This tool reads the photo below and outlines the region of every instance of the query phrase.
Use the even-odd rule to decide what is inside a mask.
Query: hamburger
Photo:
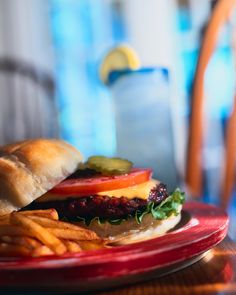
[[[118,158],[108,158],[100,156],[90,157],[85,163],[80,152],[75,148],[64,141],[53,139],[34,139],[8,145],[0,148],[0,215],[6,214],[16,210],[32,210],[53,208],[57,210],[60,219],[69,222],[77,223],[96,232],[99,236],[114,244],[125,244],[151,238],[165,233],[177,225],[180,220],[184,194],[178,190],[169,194],[165,185],[159,181],[152,178],[152,169],[133,168],[132,162]]]

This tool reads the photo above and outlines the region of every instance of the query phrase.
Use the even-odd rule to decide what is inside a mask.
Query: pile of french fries
[[[47,255],[62,255],[66,253],[76,253],[85,250],[91,250],[104,248],[104,242],[92,231],[79,226],[58,220],[58,215],[56,209],[51,209],[47,210],[39,210],[15,212],[0,217],[0,256],[8,257],[15,256],[24,256],[39,257]]]

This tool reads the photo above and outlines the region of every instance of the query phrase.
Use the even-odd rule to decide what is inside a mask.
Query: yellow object
[[[114,190],[99,192],[95,194],[97,195],[101,195],[120,198],[120,197],[124,196],[130,199],[132,199],[135,197],[146,200],[148,197],[151,189],[156,186],[159,182],[159,181],[152,179],[148,181],[137,185],[136,185],[125,188]],[[38,202],[54,201],[68,199],[66,198],[71,197],[70,194],[58,194],[50,193],[48,192],[36,200]],[[71,196],[74,198],[76,198],[76,196]],[[80,198],[79,195],[78,198]]]
[[[106,85],[108,82],[108,77],[110,72],[114,70],[131,69],[136,69],[140,66],[140,62],[138,57],[135,51],[130,47],[126,45],[122,45],[112,49],[112,50],[108,52],[103,61],[100,68],[100,78]]]
[[[132,199],[136,197],[142,199],[146,200],[148,197],[151,189],[155,187],[159,182],[159,181],[152,179],[151,180],[141,184],[121,189],[114,190],[96,193],[99,195],[103,195],[106,196],[106,195],[115,197],[119,198],[123,196],[129,199]]]

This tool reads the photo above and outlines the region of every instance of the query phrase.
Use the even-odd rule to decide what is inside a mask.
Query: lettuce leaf
[[[168,218],[171,214],[177,215],[179,214],[178,207],[179,209],[179,205],[183,204],[185,200],[185,193],[182,192],[178,189],[177,189],[159,204],[155,204],[154,202],[148,203],[146,207],[141,211],[136,211],[135,217],[136,221],[139,225],[141,223],[144,216],[151,213],[154,219],[156,219],[160,220]]]
[[[101,217],[94,217],[93,219],[89,219],[83,218],[78,216],[72,220],[68,220],[68,218],[64,217],[60,218],[63,220],[67,221],[84,222],[87,226],[92,222],[96,221],[100,224],[107,222],[114,225],[118,225],[122,223],[124,221],[130,218],[135,218],[136,222],[139,224],[141,223],[143,219],[146,214],[152,214],[153,218],[159,220],[165,219],[169,217],[169,216],[173,214],[177,216],[179,214],[178,207],[184,203],[185,199],[185,193],[180,191],[181,190],[177,189],[172,193],[164,200],[159,204],[156,204],[153,202],[148,203],[145,207],[142,208],[142,210],[138,210],[136,211],[134,216],[127,216],[126,218],[118,219],[108,219],[110,220],[99,218]]]

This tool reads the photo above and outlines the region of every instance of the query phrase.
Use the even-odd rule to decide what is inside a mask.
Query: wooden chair
[[[54,81],[51,75],[32,65],[16,59],[8,58],[0,58],[0,145],[22,139],[40,137],[58,137],[58,119],[55,98],[55,88]]]
[[[203,140],[203,113],[204,91],[204,78],[207,66],[216,46],[219,33],[220,30],[228,18],[233,9],[236,5],[236,0],[219,0],[214,9],[204,35],[194,80],[192,98],[192,110],[190,122],[189,137],[186,173],[186,184],[189,190],[189,193],[193,196],[202,196],[203,176],[201,162],[201,155]],[[230,118],[227,126],[226,139],[225,168],[222,185],[222,195],[221,202],[224,207],[226,207],[229,201],[232,192],[234,181],[234,171],[236,159],[236,97],[235,97],[233,113]]]

